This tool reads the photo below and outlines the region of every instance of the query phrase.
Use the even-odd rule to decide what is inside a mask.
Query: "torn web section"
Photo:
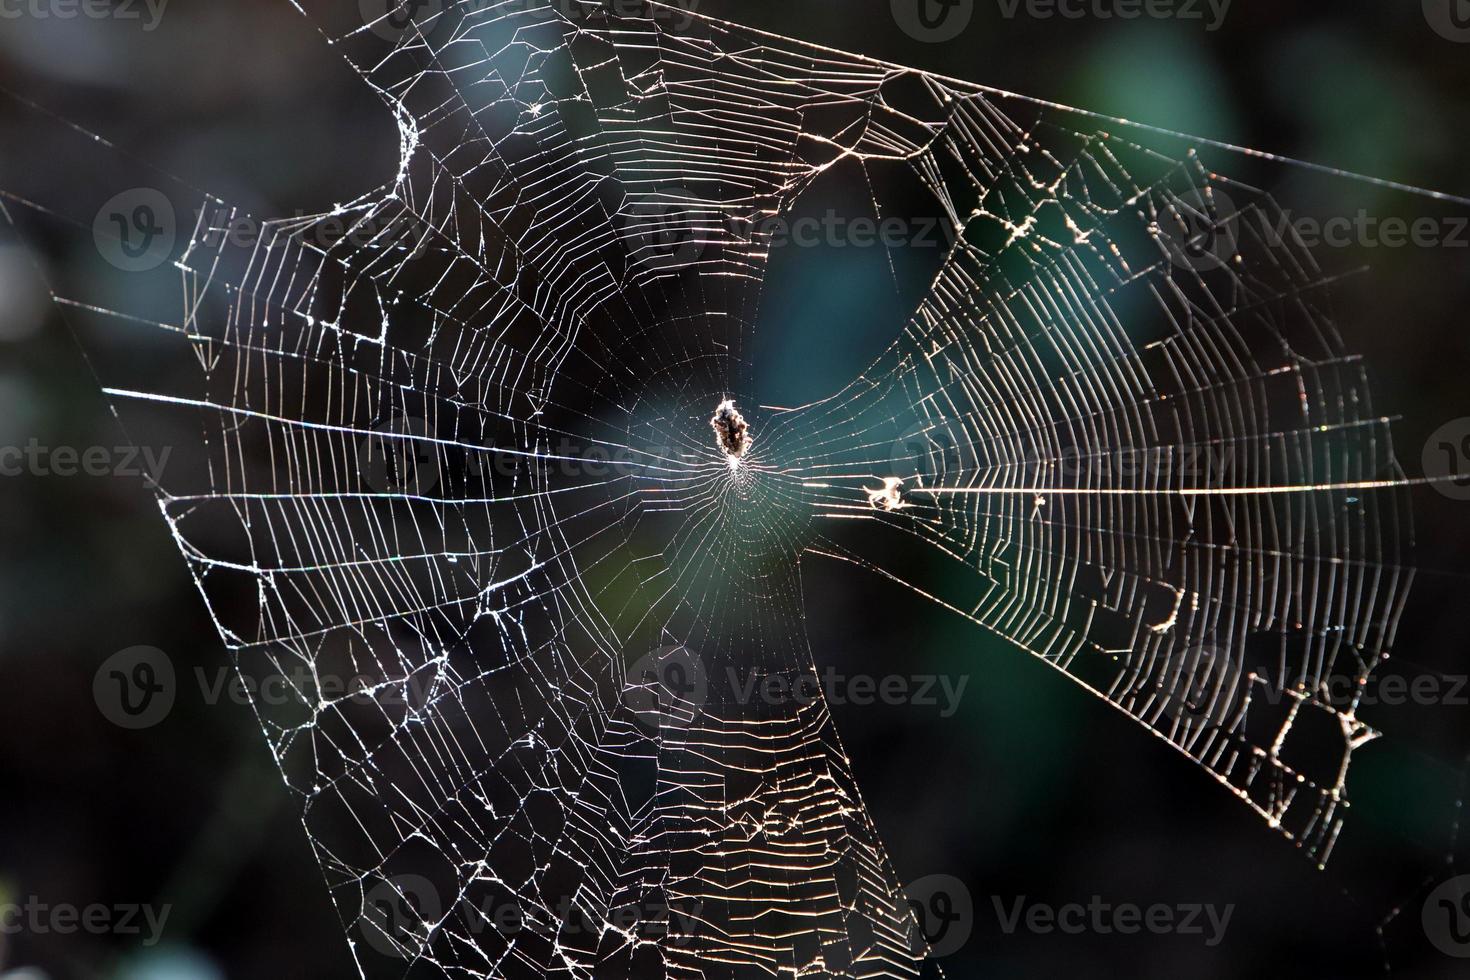
[[[868,518],[875,550],[896,534],[920,537],[978,574],[969,589],[927,580],[904,580],[1073,676],[1197,761],[1317,862],[1327,860],[1346,811],[1346,778],[1352,755],[1379,734],[1322,691],[1331,675],[1366,679],[1389,652],[1412,574],[1401,565],[1409,527],[1386,421],[1373,411],[1363,366],[1343,348],[1330,318],[1328,278],[1292,237],[1278,238],[1279,210],[1267,195],[1213,174],[1184,146],[1160,154],[1078,116],[998,96],[957,93],[946,129],[913,163],[964,226],[958,245],[897,345],[857,385],[801,423],[844,425],[843,452],[811,469],[835,519]],[[836,552],[896,578],[889,566],[862,558],[868,535],[843,535]]]
[[[449,909],[491,859],[529,917],[560,921],[541,881],[593,862],[565,840],[585,833],[598,848],[610,822],[540,804],[578,785],[579,746],[602,737],[588,717],[614,710],[623,680],[607,655],[594,668],[572,659],[572,642],[592,646],[546,597],[569,588],[564,552],[545,516],[539,451],[490,451],[488,446],[534,444],[513,412],[526,406],[499,378],[525,370],[524,354],[483,339],[492,328],[508,333],[524,305],[470,326],[457,320],[457,250],[436,241],[419,250],[422,227],[393,218],[371,233],[323,250],[303,222],[268,225],[259,245],[217,235],[238,213],[173,187],[177,214],[200,214],[177,264],[129,277],[78,276],[93,289],[81,309],[63,287],[60,298],[105,349],[124,336],[131,346],[101,373],[125,419],[154,412],[178,453],[159,503],[242,673],[259,681],[283,676],[290,686],[282,698],[257,704],[263,729],[291,788],[302,796],[308,830],[336,900],[363,920],[350,920],[362,972],[398,974],[456,940],[436,937],[434,906]],[[542,929],[517,943],[522,958],[552,957]],[[345,209],[355,222],[394,211],[387,197]]]
[[[420,266],[403,271],[409,249],[390,235],[325,256],[287,235],[242,250],[197,230],[179,265],[151,275],[147,297],[170,296],[175,307],[155,324],[181,336],[198,364],[148,392],[117,388],[119,404],[159,410],[175,433],[200,433],[176,445],[195,466],[166,485],[159,503],[245,676],[286,678],[292,689],[280,700],[258,704],[262,726],[291,788],[301,794],[309,833],[340,906],[383,908],[395,899],[384,887],[432,890],[436,902],[411,905],[422,913],[352,924],[364,972],[400,973],[415,955],[439,956],[425,921],[433,904],[448,908],[492,857],[529,908],[538,907],[540,880],[590,860],[547,836],[606,835],[606,822],[531,806],[577,785],[578,746],[601,738],[588,717],[614,709],[622,678],[606,656],[594,668],[572,658],[572,641],[592,642],[568,629],[547,596],[570,587],[564,548],[539,511],[546,493],[535,488],[538,453],[489,453],[486,446],[527,442],[491,367],[515,366],[513,352],[485,343],[453,372],[428,336],[475,351],[478,328],[450,331],[451,304],[424,292],[398,303],[407,289],[451,281],[449,251],[432,248],[413,253]],[[99,331],[141,332],[155,325],[121,304],[115,313],[96,313]],[[227,209],[206,201],[203,223],[222,223]]]

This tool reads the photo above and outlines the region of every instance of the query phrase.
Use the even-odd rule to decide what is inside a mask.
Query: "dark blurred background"
[[[1426,943],[1419,917],[1426,893],[1452,875],[1453,820],[1464,760],[1445,736],[1439,755],[1365,767],[1338,864],[1318,872],[1194,766],[1132,722],[1025,655],[845,565],[808,580],[813,649],[845,672],[936,674],[970,678],[957,714],[943,719],[932,706],[834,707],[866,798],[904,879],[944,874],[964,881],[975,908],[969,941],[944,962],[949,977],[1337,977],[1466,975],[1470,965]],[[249,707],[227,697],[205,704],[195,671],[214,681],[229,665],[222,646],[141,477],[27,475],[0,480],[0,901],[170,907],[161,942],[146,948],[137,936],[25,932],[0,938],[0,978],[345,978],[355,972],[318,868]],[[1454,39],[1457,21],[1435,21],[1435,3],[1234,1],[1216,30],[1207,3],[1200,19],[1033,18],[996,0],[962,1],[948,16],[969,18],[953,38],[925,41],[904,30],[901,0],[697,0],[698,13],[1115,116],[1470,197],[1470,44]],[[46,111],[0,96],[0,189],[33,187],[49,201],[116,156],[77,157],[59,135],[58,116],[105,137],[121,152],[262,215],[318,211],[379,185],[396,160],[396,134],[382,106],[287,0],[172,1],[153,30],[146,7],[137,19],[22,15],[0,17],[0,86]],[[1470,414],[1470,340],[1462,314],[1470,287],[1470,232],[1463,247],[1338,248],[1323,265],[1351,274],[1339,290],[1342,333],[1372,367],[1379,410],[1402,417],[1397,452],[1413,476],[1430,432]],[[114,448],[124,442],[79,345],[53,311],[42,283],[79,243],[22,242],[0,228],[0,444]],[[1426,490],[1413,492],[1424,569],[1397,648],[1405,659],[1470,670],[1466,504]],[[1197,935],[1006,934],[995,908],[1034,902],[1234,905],[1228,931],[1216,946]],[[183,678],[171,713],[153,727],[125,731],[100,713],[93,678],[109,656],[140,645],[164,651]],[[1289,166],[1271,169],[1268,190],[1302,213],[1449,218],[1470,209]],[[766,299],[826,311],[864,296],[835,258],[826,273],[783,282]],[[1456,731],[1470,708],[1440,703],[1409,715],[1403,725]],[[1206,158],[1224,173],[1239,161],[1223,151]]]

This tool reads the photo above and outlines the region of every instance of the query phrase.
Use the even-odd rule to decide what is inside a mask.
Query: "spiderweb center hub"
[[[716,444],[726,456],[731,468],[735,468],[751,446],[752,440],[749,433],[749,425],[738,410],[733,400],[727,398],[718,405],[710,423],[716,435]]]

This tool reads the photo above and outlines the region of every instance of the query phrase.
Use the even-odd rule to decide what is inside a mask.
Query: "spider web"
[[[365,27],[354,4],[297,4],[394,113],[401,139],[400,171],[385,186],[319,216],[275,221],[248,247],[221,236],[241,211],[206,195],[177,273],[175,320],[60,298],[88,315],[171,332],[197,356],[197,390],[107,389],[116,400],[175,411],[199,431],[197,485],[159,488],[161,511],[240,670],[296,679],[287,702],[256,704],[263,731],[293,793],[363,975],[427,968],[465,977],[905,977],[935,970],[823,700],[770,703],[720,683],[734,671],[798,682],[821,660],[806,644],[801,575],[831,560],[854,563],[969,618],[1065,673],[1189,757],[1315,862],[1326,862],[1343,823],[1352,754],[1378,736],[1327,678],[1365,680],[1389,655],[1413,574],[1402,562],[1412,532],[1388,421],[1372,404],[1364,368],[1332,327],[1330,279],[1282,226],[1271,196],[1087,114],[702,18],[672,30],[666,7],[615,17],[601,3],[410,3]],[[840,392],[799,408],[745,404],[771,245],[763,219],[787,213],[822,174],[900,171],[923,184],[954,232],[954,244],[894,342]],[[750,423],[748,451],[732,457],[710,431],[715,409],[731,399]],[[918,545],[940,564],[897,568],[888,556]],[[322,245],[327,220],[363,233]],[[378,679],[349,693],[330,683],[346,676]]]

